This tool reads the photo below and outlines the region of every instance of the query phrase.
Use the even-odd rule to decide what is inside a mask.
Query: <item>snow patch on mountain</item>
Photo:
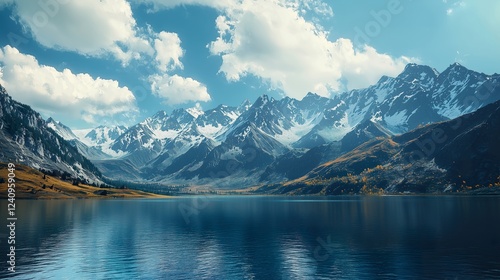
[[[215,140],[222,130],[227,127],[220,125],[216,126],[209,124],[208,125],[202,126],[198,126],[197,128],[200,132],[202,134],[206,137],[211,139],[214,140]]]
[[[75,134],[77,138],[85,144],[90,145],[88,146],[93,146],[93,144],[91,140],[86,138],[85,136],[94,129],[90,128],[87,128],[89,129],[76,129],[72,130],[74,134]]]
[[[294,122],[292,127],[290,129],[281,131],[281,134],[277,134],[273,137],[279,142],[285,145],[286,146],[290,146],[297,141],[302,137],[308,133],[317,123],[315,120],[315,118],[311,118],[310,120],[302,124],[297,124],[299,123]]]
[[[195,107],[193,107],[186,109],[187,112],[195,118],[197,118],[199,116],[204,114],[204,112],[201,107],[199,103],[197,103]]]
[[[62,123],[51,118],[50,118],[46,120],[46,125],[64,139],[67,140],[73,140],[78,138],[73,132],[70,128],[62,124]]]
[[[174,139],[179,133],[179,131],[177,130],[166,130],[156,129],[155,131],[154,129],[152,136],[156,139],[162,140],[165,139]],[[138,138],[140,138],[139,136]]]

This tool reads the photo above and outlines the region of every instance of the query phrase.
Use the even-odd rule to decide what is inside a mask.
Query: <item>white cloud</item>
[[[401,73],[401,72],[408,63],[412,62],[419,63],[419,59],[404,57],[394,58],[386,54],[378,53],[375,48],[365,45],[362,50],[358,50],[354,49],[353,44],[349,39],[340,39],[336,41],[337,45],[337,49],[339,57],[331,61],[338,63],[342,73],[342,79],[345,79],[347,87],[350,89],[367,87],[377,82],[383,74],[385,75],[394,77]]]
[[[149,76],[149,81],[151,85],[151,90],[154,94],[163,99],[165,104],[174,105],[195,101],[210,101],[211,98],[205,85],[191,78],[182,77],[178,75],[170,75],[166,72],[170,72],[178,68],[182,69],[183,65],[180,60],[184,53],[181,47],[181,41],[176,33],[171,33],[162,31],[158,34],[158,38],[154,42],[154,46],[156,53],[155,60],[157,63],[157,68],[164,74],[154,74]]]
[[[155,59],[158,63],[158,69],[163,72],[170,71],[176,68],[183,68],[183,66],[179,59],[183,56],[183,50],[181,47],[181,41],[176,33],[171,33],[162,31],[158,34],[158,38],[154,42],[154,47],[156,51],[156,55]]]
[[[14,13],[22,25],[31,32],[34,38],[41,44],[50,48],[73,51],[86,55],[99,57],[106,55],[112,55],[126,65],[131,59],[138,59],[143,54],[153,55],[154,51],[147,39],[140,36],[129,3],[124,0],[87,0],[83,1],[69,0],[47,0],[43,1],[14,1]]]
[[[107,117],[119,114],[132,114],[137,111],[134,94],[126,87],[120,87],[117,81],[92,77],[88,74],[74,74],[68,69],[60,71],[50,66],[40,65],[34,56],[20,53],[17,49],[6,45],[0,52],[0,82],[16,100],[31,106],[36,110],[49,115],[59,114],[74,120],[82,119],[88,122],[95,122],[101,117]]]
[[[127,65],[131,60],[148,58],[152,58],[160,72],[167,73],[184,68],[181,59],[184,53],[179,36],[175,33],[163,31],[156,33],[152,31],[150,27],[143,30],[139,29],[133,16],[130,3],[125,0],[46,0],[33,2],[27,1],[11,1],[1,0],[0,5],[8,5],[13,4],[13,10],[16,17],[26,30],[30,31],[35,39],[44,46],[51,48],[76,52],[85,55],[95,57],[104,57],[111,56]],[[175,75],[152,75],[149,79],[159,95],[173,104],[182,103],[190,100],[205,101],[210,99],[205,86],[190,78],[185,78]],[[68,69],[61,74],[67,82],[73,75],[81,82],[84,76],[80,75],[74,75]],[[90,83],[100,87],[105,87],[109,83],[98,79]],[[92,107],[88,107],[87,121],[92,121],[90,115],[103,113],[99,110],[92,112]],[[63,83],[54,83],[50,85],[54,92],[61,91],[56,86],[69,86]],[[37,70],[46,74],[57,70],[43,71],[44,66],[39,66]],[[110,112],[121,111],[124,107],[119,106],[115,108],[109,108]],[[42,80],[32,78],[31,82],[40,86]],[[180,91],[183,86],[187,87],[185,91]],[[15,76],[19,81],[21,77]]]
[[[206,86],[191,78],[186,78],[176,75],[171,76],[167,74],[163,75],[153,75],[149,77],[152,92],[161,98],[165,99],[165,103],[173,105],[185,103],[193,101],[201,101],[206,102],[212,100],[207,90]]]
[[[367,46],[360,50],[354,49],[352,42],[347,39],[339,39],[333,42],[328,39],[328,34],[310,22],[306,21],[294,6],[284,5],[279,1],[249,0],[243,2],[238,8],[230,9],[224,15],[217,17],[216,24],[219,31],[219,37],[208,46],[212,54],[221,56],[223,61],[220,70],[231,81],[236,81],[247,75],[253,75],[261,78],[269,83],[272,88],[282,90],[286,95],[296,98],[301,98],[309,91],[314,91],[323,96],[329,96],[332,91],[354,88],[364,87],[374,83],[383,75],[394,75],[399,73],[410,60],[404,57],[395,59],[385,54],[378,53],[374,48]]]
[[[221,56],[222,62],[219,72],[224,74],[228,81],[237,81],[248,75],[259,77],[273,89],[281,90],[284,94],[296,98],[302,98],[309,90],[328,97],[335,91],[369,86],[374,83],[383,75],[397,75],[411,59],[404,57],[395,58],[381,53],[369,46],[365,46],[361,49],[355,49],[350,39],[341,39],[331,41],[321,25],[304,19],[307,12],[328,17],[333,16],[333,10],[326,2],[319,0],[176,0],[169,1],[152,0],[135,0],[139,2],[152,4],[154,9],[171,8],[181,5],[203,5],[218,9],[221,14],[215,21],[219,36],[207,46],[213,55]]]

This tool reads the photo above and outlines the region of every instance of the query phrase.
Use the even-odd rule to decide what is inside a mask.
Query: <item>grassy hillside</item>
[[[32,168],[22,165],[16,164],[15,172],[16,199],[61,199],[84,198],[160,198],[167,197],[135,190],[125,189],[103,188],[96,187],[83,184],[73,185],[72,182],[65,181],[60,178],[50,176]],[[7,198],[8,167],[6,163],[0,163],[0,198]]]

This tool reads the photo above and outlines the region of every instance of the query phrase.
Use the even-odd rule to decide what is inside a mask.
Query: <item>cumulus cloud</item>
[[[163,99],[165,104],[174,105],[195,101],[199,101],[206,102],[212,100],[205,85],[189,77],[182,77],[178,75],[168,74],[178,68],[182,69],[183,65],[180,60],[184,53],[181,47],[181,41],[177,34],[163,31],[158,34],[154,42],[154,46],[156,53],[155,59],[157,68],[163,73],[150,75],[148,79],[150,83],[152,93]]]
[[[177,34],[163,31],[157,35],[157,39],[154,40],[155,58],[157,68],[163,74],[153,74],[148,77],[151,87],[151,91],[157,96],[163,99],[165,104],[174,105],[195,101],[199,101],[206,102],[212,100],[205,85],[189,77],[182,77],[178,75],[168,74],[176,69],[183,69],[183,65],[180,60],[184,54],[184,52],[181,46],[181,41]]]
[[[222,64],[219,70],[229,81],[239,81],[243,76],[252,75],[260,78],[272,89],[280,90],[286,95],[296,98],[302,98],[307,92],[312,91],[324,96],[330,96],[333,92],[369,86],[374,83],[383,75],[397,75],[411,59],[406,57],[394,57],[381,53],[369,46],[355,48],[351,40],[342,38],[335,40],[329,39],[329,35],[319,24],[306,20],[305,15],[310,12],[323,16],[334,16],[331,6],[320,0],[177,0],[171,1],[149,0],[136,0],[140,2],[152,4],[155,9],[170,8],[180,5],[203,5],[218,9],[220,14],[215,23],[219,36],[207,46],[212,54],[222,57]]]
[[[191,78],[187,78],[176,75],[171,76],[167,74],[162,75],[153,75],[149,77],[152,92],[158,96],[164,99],[166,103],[172,105],[181,104],[193,101],[201,101],[206,102],[212,100],[207,90],[206,86]]]
[[[181,59],[184,53],[179,36],[175,33],[163,31],[156,33],[150,29],[144,30],[139,29],[133,16],[130,3],[125,0],[88,0],[84,1],[68,0],[48,0],[32,2],[28,1],[14,1],[0,0],[0,6],[7,5],[12,5],[14,14],[18,20],[32,35],[38,42],[44,46],[55,49],[71,51],[94,57],[105,57],[110,56],[120,61],[125,66],[132,60],[137,60],[146,58],[155,60],[157,69],[162,73],[170,73],[175,70],[184,68]],[[156,88],[161,89],[169,88],[175,92],[179,86],[188,86],[185,97],[173,97],[160,90],[159,96],[176,103],[186,100],[202,101],[210,99],[205,86],[190,78],[183,78],[177,75],[171,76],[167,75],[168,79],[157,79],[157,75],[150,76],[150,81],[155,81]],[[170,82],[166,85],[159,85],[163,81]],[[120,106],[113,110],[121,110]],[[56,84],[52,84],[55,91]]]
[[[47,0],[45,1],[19,1],[5,2],[13,5],[14,14],[25,29],[30,31],[35,39],[44,46],[51,48],[77,52],[81,54],[97,57],[107,55],[111,55],[126,65],[131,59],[139,59],[143,53],[152,56],[154,51],[147,39],[139,35],[138,29],[129,3],[124,0],[88,0],[84,1],[68,0]]]
[[[220,36],[208,46],[212,54],[221,56],[223,61],[220,70],[229,81],[236,81],[247,75],[253,75],[261,78],[269,83],[272,88],[282,90],[286,95],[296,98],[302,98],[309,90],[328,97],[332,92],[341,90],[364,87],[374,83],[383,75],[394,75],[400,72],[411,59],[403,57],[394,59],[388,55],[378,53],[374,48],[367,46],[361,49],[355,49],[350,39],[339,39],[335,41],[329,41],[327,33],[302,17],[298,10],[299,6],[284,5],[277,1],[267,1],[249,0],[243,2],[238,8],[228,10],[225,15],[218,16],[216,23]]]
[[[117,81],[92,77],[86,73],[74,74],[68,69],[60,71],[50,66],[40,65],[35,57],[21,53],[17,49],[10,46],[5,46],[0,51],[0,82],[17,101],[31,105],[35,109],[48,115],[61,114],[75,120],[83,119],[88,122],[96,122],[99,117],[108,117],[124,113],[129,114],[137,111],[134,94],[126,87],[120,87]]]
[[[184,68],[180,60],[183,55],[183,50],[181,47],[181,41],[176,33],[165,32],[163,31],[158,34],[158,38],[154,42],[154,47],[156,51],[156,55],[155,59],[158,64],[158,69],[164,72],[172,70],[176,68]]]

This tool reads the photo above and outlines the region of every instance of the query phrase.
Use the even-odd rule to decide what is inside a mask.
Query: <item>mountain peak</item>
[[[186,109],[179,108],[181,109],[177,109],[173,110],[170,116],[174,119],[180,124],[187,124],[197,118],[192,114],[195,112],[190,112]]]
[[[248,111],[248,110],[252,105],[252,103],[247,99],[246,99],[237,107],[236,111],[240,113],[239,114],[243,113],[244,112]]]
[[[320,95],[316,93],[310,92],[308,92],[306,96],[303,97],[301,101],[304,102],[304,101],[307,102],[308,100],[311,101],[317,101],[323,99],[327,99],[329,98]]]
[[[306,96],[303,97],[303,99],[308,98],[317,98],[322,97],[316,93],[310,92],[308,92]]]
[[[401,74],[399,74],[397,78],[405,80],[412,83],[416,81],[424,82],[433,79],[437,78],[439,74],[439,72],[435,69],[425,65],[421,65],[414,63],[411,63],[407,64],[404,70]]]
[[[45,121],[48,127],[50,127],[57,132],[57,130],[63,130],[68,133],[67,134],[71,135],[70,139],[76,138],[73,133],[71,129],[60,121],[58,121],[54,119],[51,117],[50,117]],[[63,136],[65,135],[59,135],[66,139],[67,137]]]
[[[388,76],[384,75],[379,79],[380,80],[376,83],[379,84],[381,84],[386,82],[391,79],[394,79]]]
[[[411,69],[419,66],[418,64],[414,63],[408,63],[405,67],[404,71],[408,71],[406,70]]]
[[[247,99],[245,99],[242,103],[242,104],[239,105],[241,106],[251,105],[251,102]]]
[[[159,111],[154,115],[153,116],[152,118],[155,119],[163,118],[169,115],[163,110],[161,110]]]
[[[420,73],[425,72],[429,72],[435,75],[436,76],[439,74],[436,69],[426,65],[422,65],[414,63],[408,63],[405,67],[405,68],[401,74],[408,73],[416,73],[414,72]]]
[[[196,106],[189,108],[186,109],[187,112],[195,118],[197,118],[199,116],[204,114],[204,112],[201,107],[199,103],[197,103]]]
[[[441,73],[440,78],[442,79],[461,80],[465,80],[467,75],[470,74],[477,74],[477,73],[456,62],[452,64],[446,69],[446,70]]]
[[[267,104],[267,103],[271,103],[275,101],[275,99],[265,94],[263,94],[257,99],[253,106],[256,107],[261,107]]]
[[[457,62],[456,62],[452,64],[445,70],[445,72],[450,71],[456,71],[460,72],[465,71],[469,71],[469,69]]]

